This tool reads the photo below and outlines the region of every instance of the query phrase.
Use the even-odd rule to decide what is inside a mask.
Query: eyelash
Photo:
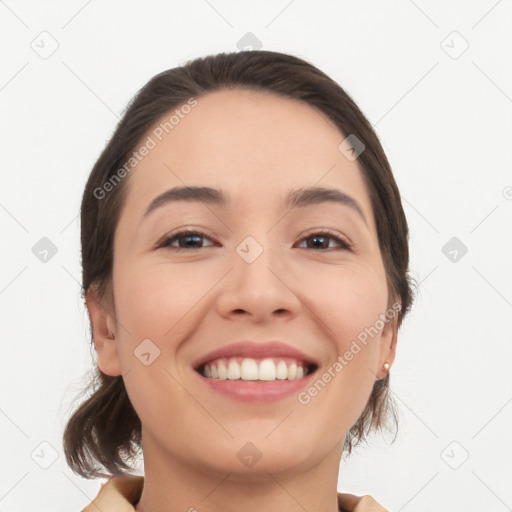
[[[197,235],[200,237],[211,238],[197,230],[184,230],[167,237],[157,244],[157,249],[162,248],[166,248],[178,251],[189,251],[189,252],[202,249],[202,247],[197,248],[193,247],[192,248],[172,247],[170,244],[181,237],[188,235]],[[334,250],[352,250],[352,245],[347,241],[336,236],[336,234],[329,230],[322,230],[320,231],[311,233],[300,240],[301,242],[318,235],[332,239],[338,242],[341,248]],[[320,249],[321,253],[329,250],[329,248],[325,249]]]

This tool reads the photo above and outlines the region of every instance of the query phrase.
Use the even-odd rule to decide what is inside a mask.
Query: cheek
[[[188,266],[191,274],[187,276],[187,271],[176,266],[172,269],[161,263],[149,266],[140,266],[134,265],[130,268],[119,272],[116,284],[116,302],[118,313],[118,320],[125,324],[130,337],[134,338],[131,342],[140,342],[144,338],[154,339],[156,343],[168,342],[176,337],[177,331],[182,331],[183,327],[187,322],[187,316],[200,301],[213,283],[206,282],[197,272],[192,272],[192,266]]]
[[[352,340],[358,338],[363,339],[365,332],[371,331],[375,339],[375,327],[380,331],[383,326],[380,318],[387,310],[387,286],[384,273],[373,267],[363,264],[349,268],[344,268],[337,271],[319,273],[315,278],[315,291],[304,295],[304,299],[316,314],[320,315],[324,325],[329,328],[326,332],[330,338],[335,338],[339,354],[350,348]]]
[[[116,296],[116,311],[119,321],[127,330],[121,329],[118,350],[128,395],[138,414],[149,424],[154,421],[158,424],[180,418],[180,414],[172,416],[165,411],[165,402],[173,404],[173,413],[180,412],[181,405],[189,403],[190,398],[173,377],[181,381],[183,368],[179,365],[179,355],[183,341],[188,339],[200,323],[205,312],[200,303],[204,299],[207,292],[219,279],[212,272],[200,273],[194,265],[173,266],[162,264],[135,264],[119,268],[113,276]]]
[[[190,311],[204,293],[204,286],[199,279],[180,277],[179,270],[172,271],[163,265],[145,266],[134,264],[129,267],[119,265],[113,275],[116,298],[116,312],[118,321],[122,326],[118,343],[118,351],[121,362],[126,389],[131,402],[140,418],[148,425],[158,425],[160,429],[177,428],[174,418],[180,418],[186,411],[182,408],[191,400],[185,390],[176,384],[175,362],[176,354],[180,341],[198,320]]]
[[[331,340],[334,352],[326,363],[326,368],[317,377],[323,381],[316,387],[321,390],[324,382],[331,402],[341,406],[340,421],[346,416],[357,419],[368,398],[374,383],[380,351],[380,339],[387,307],[387,287],[384,274],[368,266],[344,270],[335,275],[320,275],[316,281],[318,293],[309,295],[307,304],[319,317],[321,321],[316,323],[324,329],[321,335]]]
[[[191,262],[175,265],[162,263],[140,264],[133,262],[119,267],[114,274],[114,281],[118,319],[128,332],[123,332],[126,341],[121,348],[126,353],[127,363],[133,355],[133,350],[145,339],[150,339],[167,353],[165,359],[171,366],[179,340],[188,336],[197,326],[205,312],[205,308],[209,310],[216,306],[208,300],[208,293],[225,273],[223,269]],[[374,330],[380,314],[385,313],[387,302],[387,289],[384,272],[367,262],[358,262],[348,266],[326,266],[320,273],[317,268],[292,268],[288,280],[295,283],[293,291],[306,307],[299,315],[304,318],[311,317],[311,335],[331,340],[338,354],[342,355],[351,348],[353,340],[364,341],[365,337],[369,340],[379,337],[364,334]],[[377,344],[359,344],[368,350],[360,351],[357,360],[372,358],[369,348]]]

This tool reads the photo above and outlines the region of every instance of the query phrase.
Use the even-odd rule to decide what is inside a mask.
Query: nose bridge
[[[253,199],[249,199],[245,204],[242,211],[239,212],[239,221],[236,226],[235,230],[239,240],[235,248],[236,255],[245,264],[250,266],[258,262],[258,268],[268,266],[272,267],[275,262],[271,261],[279,254],[279,250],[277,236],[278,229],[274,226],[275,220],[270,219],[263,204],[259,204]],[[233,260],[238,263],[237,257]]]
[[[221,304],[224,314],[242,310],[255,316],[260,317],[271,314],[275,311],[286,310],[290,311],[294,310],[299,302],[292,290],[287,285],[286,264],[283,260],[284,256],[276,242],[272,232],[263,229],[247,236],[235,247],[235,251],[232,257],[232,269],[228,287],[222,295]]]
[[[277,261],[281,257],[279,247],[274,247],[273,238],[272,233],[259,233],[246,236],[238,245],[235,250],[236,254],[235,262],[236,272],[244,281],[249,281],[254,285],[264,281],[267,286],[276,279],[274,272],[281,266]]]

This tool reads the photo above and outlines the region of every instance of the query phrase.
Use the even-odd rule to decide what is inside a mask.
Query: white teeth
[[[280,361],[277,366],[276,371],[276,375],[277,379],[283,380],[288,378],[288,369],[286,364],[284,361]]]
[[[230,360],[227,371],[227,378],[231,380],[233,380],[240,379],[241,375],[241,368],[239,364],[235,361],[234,360]]]
[[[271,381],[276,379],[276,367],[272,359],[265,359],[260,363],[259,370],[259,380]]]
[[[295,362],[292,362],[288,367],[288,380],[292,380],[296,379],[297,366]]]
[[[258,380],[258,365],[254,359],[245,358],[242,362],[240,369],[240,372],[242,380]]]
[[[278,358],[267,358],[260,361],[259,366],[257,360],[250,358],[240,358],[234,357],[229,359],[224,358],[205,365],[202,373],[204,377],[225,380],[234,380],[257,381],[294,380],[302,378],[308,373],[302,362],[297,362],[289,359],[285,360]]]
[[[224,380],[228,379],[228,372],[226,366],[225,366],[223,361],[219,361],[218,366],[218,370],[219,378],[220,380]]]

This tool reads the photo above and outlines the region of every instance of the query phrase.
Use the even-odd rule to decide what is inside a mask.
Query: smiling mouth
[[[260,358],[238,357],[223,357],[208,362],[194,369],[204,377],[208,379],[250,381],[269,382],[298,380],[316,371],[318,365],[289,357],[274,357]]]

